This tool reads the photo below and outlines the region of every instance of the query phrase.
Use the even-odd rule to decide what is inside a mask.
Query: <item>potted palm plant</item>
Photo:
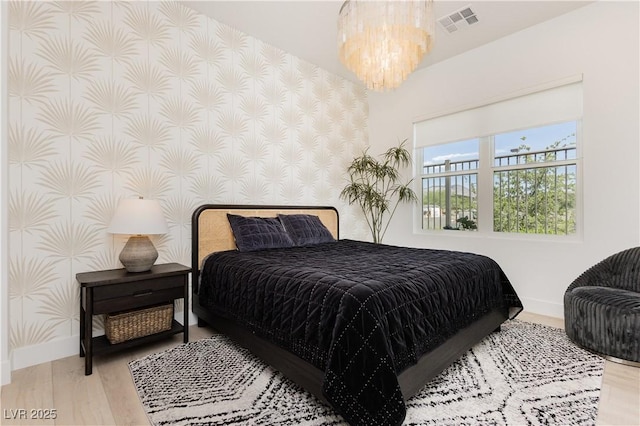
[[[371,232],[374,243],[381,243],[391,220],[400,202],[414,202],[418,200],[416,194],[410,187],[412,180],[403,184],[399,183],[400,179],[400,168],[406,167],[411,164],[411,155],[405,147],[406,139],[396,147],[389,148],[382,156],[382,160],[378,160],[367,153],[368,149],[364,150],[361,156],[355,158],[347,169],[350,181],[341,192],[340,197],[348,201],[350,205],[356,203],[361,207]]]

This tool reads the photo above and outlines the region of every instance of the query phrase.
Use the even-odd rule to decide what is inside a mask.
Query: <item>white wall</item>
[[[405,207],[397,212],[384,243],[477,252],[492,257],[503,267],[529,311],[556,316],[563,316],[562,298],[568,284],[592,264],[615,252],[638,244],[640,239],[639,214],[640,185],[639,78],[639,4],[635,2],[597,2],[415,73],[398,89],[391,93],[369,93],[369,121],[371,152],[381,152],[401,138],[412,137],[412,121],[417,118],[482,102],[552,81],[582,74],[584,93],[583,138],[583,236],[577,241],[534,241],[513,237],[481,237],[472,233],[448,233],[414,234],[412,227],[412,207]]]
[[[7,144],[3,143],[0,146],[0,268],[0,386],[9,383],[11,378],[11,366],[8,343],[9,318],[8,307],[8,285],[7,262],[8,253],[7,240],[7,191],[8,185],[6,161],[7,155]],[[7,86],[6,75],[6,57],[4,53],[7,49],[7,28],[6,1],[0,4],[0,20],[2,31],[0,35],[0,79],[0,140],[6,140],[6,99],[5,95]]]

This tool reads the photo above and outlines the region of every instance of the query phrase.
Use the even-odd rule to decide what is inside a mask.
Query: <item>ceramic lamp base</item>
[[[147,236],[137,235],[139,236],[131,236],[120,254],[119,259],[128,272],[142,272],[150,270],[158,257],[158,253],[151,241]]]

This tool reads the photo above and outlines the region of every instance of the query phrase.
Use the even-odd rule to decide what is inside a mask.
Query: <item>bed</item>
[[[248,349],[296,383],[332,407],[352,425],[378,424],[399,425],[405,417],[405,402],[476,343],[495,330],[506,320],[515,317],[523,307],[520,300],[500,267],[488,257],[462,252],[408,248],[339,239],[339,219],[337,209],[330,207],[302,207],[234,205],[202,205],[194,211],[192,219],[192,309],[200,325],[208,324]],[[324,232],[320,243],[273,246],[262,250],[246,249],[246,241],[238,239],[239,251],[229,220],[262,220],[277,224],[296,217],[318,219]]]

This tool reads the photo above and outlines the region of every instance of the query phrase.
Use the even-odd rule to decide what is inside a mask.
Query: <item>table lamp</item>
[[[147,235],[168,233],[168,227],[158,201],[140,198],[136,199],[124,199],[120,201],[107,231],[113,234],[132,234],[118,257],[128,272],[142,272],[147,271],[152,267],[158,256],[158,252]]]

